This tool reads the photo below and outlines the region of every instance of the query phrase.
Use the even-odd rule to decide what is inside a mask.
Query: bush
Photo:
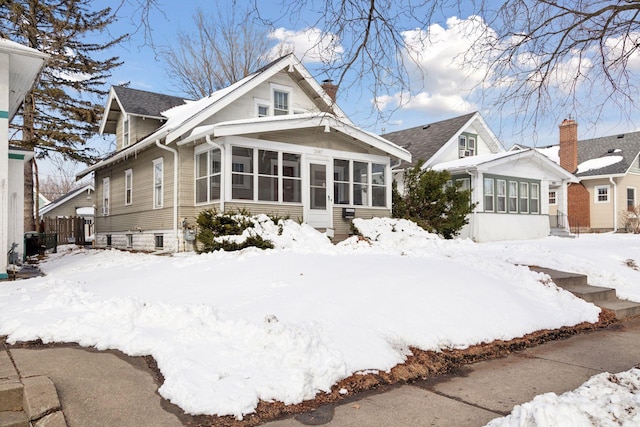
[[[218,213],[216,209],[208,209],[201,212],[197,218],[198,229],[197,240],[201,244],[197,252],[204,253],[218,250],[231,251],[235,251],[250,247],[256,247],[262,249],[268,249],[273,248],[273,244],[269,241],[264,239],[259,235],[253,234],[240,242],[233,239],[224,238],[227,236],[237,236],[241,235],[248,229],[254,228],[254,222],[251,220],[250,215],[246,210],[240,210],[233,212]]]
[[[392,191],[392,217],[412,220],[427,231],[437,233],[447,239],[451,239],[457,235],[462,227],[468,223],[468,216],[477,205],[470,203],[471,190],[460,190],[460,183],[452,182],[450,173],[446,171],[436,171],[429,169],[422,169],[423,162],[419,162],[413,168],[405,170],[404,181],[405,194],[400,194],[394,181]]]

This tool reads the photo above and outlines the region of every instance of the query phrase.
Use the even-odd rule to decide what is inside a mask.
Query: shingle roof
[[[576,176],[581,177],[621,174],[626,173],[640,152],[640,132],[633,132],[625,134],[609,136],[578,141],[578,163],[579,165],[589,160],[610,156],[622,156],[622,160],[601,168],[588,170],[580,173],[576,173]]]
[[[185,98],[151,92],[120,86],[114,86],[113,88],[120,102],[126,113],[130,114],[153,117],[161,117],[161,113],[173,107],[185,104]]]
[[[462,128],[477,112],[473,112],[465,115],[425,125],[385,134],[380,136],[407,150],[412,154],[412,163],[402,162],[399,168],[404,168],[412,166],[420,160],[428,160]]]

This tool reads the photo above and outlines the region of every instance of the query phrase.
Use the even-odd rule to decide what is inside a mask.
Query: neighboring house
[[[33,152],[14,147],[9,145],[9,123],[13,118],[23,101],[26,94],[31,88],[46,62],[48,55],[6,39],[0,38],[0,279],[8,278],[8,254],[15,242],[16,246],[17,259],[21,259],[24,251],[23,242],[24,220],[24,163],[33,157]]]
[[[404,170],[420,160],[425,160],[423,168],[450,171],[453,181],[459,181],[463,189],[472,189],[471,202],[477,203],[467,225],[461,230],[460,237],[469,238],[479,242],[500,240],[540,238],[549,235],[551,228],[547,195],[550,188],[558,192],[558,202],[566,205],[566,191],[568,183],[577,181],[572,175],[544,156],[534,150],[507,152],[489,128],[479,113],[475,112],[462,116],[422,126],[382,135],[386,138],[411,151],[414,162],[401,163],[394,173],[398,182],[402,181]]]
[[[125,127],[128,105],[123,99],[130,89],[114,88],[110,95],[102,128],[104,133],[116,133],[117,150],[109,157],[82,172],[78,176],[94,173],[96,193],[96,245],[145,250],[188,250],[193,248],[191,237],[197,215],[204,209],[214,208],[221,211],[243,208],[254,214],[264,213],[286,216],[326,231],[328,236],[338,239],[349,235],[351,217],[389,216],[391,212],[391,164],[411,160],[410,153],[385,139],[355,127],[326,92],[337,89],[328,82],[322,88],[294,55],[286,55],[234,84],[197,101],[187,101],[159,113],[155,119],[135,118]],[[126,140],[127,128],[129,135],[137,135],[136,141]],[[155,103],[153,95],[147,93],[149,105]],[[153,130],[144,122],[156,120]],[[132,104],[143,103],[133,94]],[[146,127],[142,133],[136,128],[142,124]]]
[[[57,219],[55,220],[77,218],[82,225],[82,235],[85,240],[93,235],[94,211],[95,198],[93,185],[87,184],[64,195],[43,207],[39,211],[39,219],[47,224],[48,220]],[[65,234],[68,243],[71,237],[77,242],[77,230],[68,230]],[[58,243],[66,243],[59,237],[64,237],[59,235]],[[45,227],[45,232],[50,232],[55,231]]]
[[[586,232],[617,231],[624,228],[625,224],[621,223],[621,215],[627,210],[640,204],[640,132],[634,132],[584,140],[578,140],[578,126],[575,120],[564,120],[560,127],[559,145],[536,149],[558,163],[565,169],[575,174],[579,181],[569,187],[568,209],[559,211],[559,216],[567,215],[571,226]],[[549,196],[553,201],[556,196],[552,191]]]

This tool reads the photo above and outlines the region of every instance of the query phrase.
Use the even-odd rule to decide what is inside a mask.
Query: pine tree
[[[92,0],[0,0],[0,36],[47,53],[50,57],[37,83],[26,97],[14,125],[20,131],[11,143],[36,151],[36,157],[43,158],[54,152],[60,153],[66,158],[89,163],[95,159],[95,152],[85,144],[97,131],[103,106],[93,100],[102,101],[108,90],[106,83],[112,69],[120,65],[119,59],[104,54],[109,48],[123,40],[125,35],[115,38],[108,35],[99,38],[100,42],[91,42],[91,37],[104,33],[116,17],[110,8],[95,10]],[[37,178],[37,170],[35,162],[25,164],[25,229],[36,230],[34,215],[34,171]]]

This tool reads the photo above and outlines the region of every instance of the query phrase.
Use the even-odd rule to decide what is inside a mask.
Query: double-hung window
[[[497,195],[496,212],[506,212],[507,208],[506,203],[507,205],[507,184],[506,180],[498,179],[497,182]]]
[[[525,182],[520,182],[520,197],[519,202],[520,200],[519,209],[520,213],[528,213],[529,211],[529,183]]]
[[[128,115],[125,115],[125,117],[123,123],[123,146],[126,147],[130,145],[130,119]]]
[[[476,155],[476,146],[477,136],[473,134],[468,134],[466,133],[459,136],[459,156],[460,158],[472,156]]]
[[[154,160],[153,161],[153,205],[154,209],[158,209],[163,207],[163,158],[159,158]]]
[[[290,109],[289,102],[289,92],[280,90],[274,89],[273,93],[273,97],[274,101],[273,106],[274,115],[276,116],[281,115],[285,115],[289,114]]]
[[[110,177],[109,179],[108,177],[103,179],[103,187],[102,212],[103,216],[108,216],[109,214],[110,190]]]
[[[494,212],[494,178],[484,178],[483,182],[484,192],[484,210],[487,212]]]
[[[606,185],[602,186],[595,186],[594,190],[595,196],[595,203],[608,203],[609,201],[609,195],[610,187],[609,185]]]
[[[636,188],[634,187],[627,187],[627,210],[632,211],[634,211],[636,207]]]
[[[132,169],[126,169],[125,172],[125,206],[131,205],[132,203],[132,183],[133,185],[132,176]]]
[[[196,203],[204,203],[220,199],[221,173],[221,155],[219,149],[213,149],[197,154],[196,155]]]
[[[508,196],[509,198],[508,205],[508,209],[510,213],[518,213],[518,181],[509,181],[509,192]]]
[[[535,214],[539,213],[540,207],[539,200],[540,196],[539,185],[538,183],[531,183],[530,186],[530,213]]]

